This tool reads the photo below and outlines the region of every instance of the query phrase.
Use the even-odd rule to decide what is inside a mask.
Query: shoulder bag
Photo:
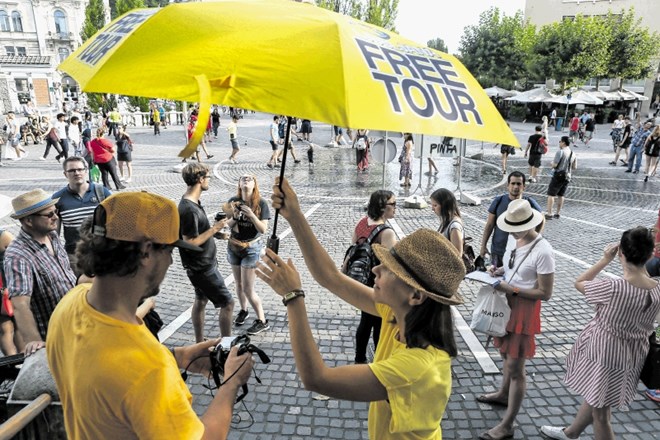
[[[568,176],[568,170],[572,165],[571,161],[573,152],[571,151],[570,155],[569,156],[567,168],[566,170],[559,170],[560,167],[565,157],[565,156],[562,152],[562,157],[557,165],[556,170],[554,173],[554,176],[557,181],[561,183],[570,181],[570,178]]]
[[[649,338],[649,349],[640,377],[640,379],[647,388],[652,389],[656,389],[660,388],[660,345],[656,338],[656,332],[653,332]]]

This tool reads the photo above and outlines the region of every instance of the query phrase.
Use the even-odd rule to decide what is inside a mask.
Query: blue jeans
[[[643,145],[638,146],[631,146],[630,149],[628,161],[628,170],[632,172],[633,165],[633,161],[635,158],[635,171],[639,171],[641,165],[643,153]]]

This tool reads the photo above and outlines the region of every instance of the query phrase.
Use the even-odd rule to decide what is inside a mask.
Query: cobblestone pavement
[[[612,158],[609,126],[600,125],[589,148],[581,145],[574,150],[580,165],[570,185],[561,219],[549,221],[544,234],[556,250],[557,269],[554,295],[543,307],[543,334],[538,337],[537,356],[527,364],[528,390],[515,430],[515,439],[543,438],[538,431],[542,424],[568,424],[582,400],[563,385],[564,360],[576,337],[594,312],[572,286],[577,276],[599,258],[606,243],[616,240],[624,230],[635,225],[653,225],[657,217],[659,183],[655,177],[645,184],[642,175],[624,174],[624,168],[607,165]],[[260,281],[256,287],[262,298],[272,329],[252,338],[253,342],[266,351],[273,361],[267,365],[258,364],[255,369],[262,383],[251,380],[249,394],[237,411],[230,439],[323,438],[352,439],[367,438],[367,404],[327,399],[304,390],[297,376],[288,339],[286,312],[278,298]],[[413,193],[426,195],[439,187],[456,188],[457,169],[449,158],[439,160],[440,178],[419,177],[419,162],[415,160],[412,192],[399,189],[398,163],[372,164],[368,173],[357,175],[352,148],[315,148],[315,167],[308,167],[306,149],[302,142],[294,142],[302,163],[287,166],[286,175],[301,196],[301,204],[321,241],[339,265],[369,193],[383,186],[392,190],[402,199]],[[228,163],[229,145],[223,119],[219,138],[209,144],[215,178],[202,200],[210,216],[236,191],[237,178],[244,173],[256,174],[265,198],[279,169],[271,170],[265,166],[271,151],[267,141],[270,115],[250,114],[239,122],[240,152],[237,165]],[[358,312],[312,282],[292,235],[288,234],[286,221],[280,220],[277,231],[281,238],[280,255],[292,258],[302,273],[311,324],[324,359],[330,366],[351,363],[354,357],[354,330],[359,319]],[[461,335],[456,335],[460,353],[453,363],[453,392],[442,423],[444,439],[472,439],[499,420],[503,412],[475,401],[477,394],[496,388],[502,375],[484,374]],[[183,137],[182,127],[168,127],[157,139],[145,128],[131,130],[135,141],[133,190],[151,190],[178,201],[185,189],[180,175],[172,171]],[[464,160],[462,189],[483,199],[480,206],[462,206],[467,232],[478,247],[489,201],[504,190],[499,164],[499,149],[490,144],[468,142],[468,157],[483,152],[483,161]],[[164,281],[157,308],[172,333],[165,343],[176,345],[189,343],[194,340],[191,322],[186,318],[194,293],[177,257]],[[11,197],[38,186],[52,192],[66,184],[60,168],[54,160],[39,161],[44,146],[29,146],[30,157],[0,169],[0,193]],[[660,427],[658,407],[640,394],[626,410],[614,410],[612,418],[616,437],[629,440],[657,438]],[[405,209],[399,204],[395,221],[398,230],[405,235],[421,227],[437,228],[438,222],[430,210]],[[544,159],[544,167],[539,183],[528,184],[526,193],[545,206],[549,161],[556,150],[560,133],[550,131],[551,151]],[[205,379],[195,377],[188,379],[196,411],[202,414],[212,398]],[[476,286],[465,282],[461,290],[467,302],[457,309],[469,323]],[[329,125],[314,124],[313,141],[323,145],[332,137]],[[523,144],[533,131],[533,124],[510,124]],[[216,312],[209,306],[206,317],[208,336],[218,335]],[[218,258],[223,275],[231,275],[225,254],[224,243],[219,243]],[[520,153],[509,160],[509,168],[527,171],[526,162]],[[16,233],[18,224],[6,216],[0,223]],[[491,347],[487,351],[501,370],[503,362]],[[618,262],[607,268],[612,274],[622,273]],[[172,322],[183,313],[182,326]],[[593,438],[591,428],[582,438]]]

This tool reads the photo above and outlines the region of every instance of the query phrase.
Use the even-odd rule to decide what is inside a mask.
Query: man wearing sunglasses
[[[72,156],[64,161],[63,165],[64,175],[69,183],[65,187],[53,194],[52,198],[58,200],[55,206],[59,210],[60,226],[64,231],[65,249],[74,273],[81,274],[77,267],[75,252],[76,245],[79,240],[79,229],[85,219],[89,217],[103,200],[111,195],[110,191],[102,185],[88,182],[87,162],[82,157]]]
[[[14,308],[14,314],[18,332],[26,346],[17,348],[29,355],[44,347],[48,325],[52,313],[62,297],[76,285],[76,276],[72,270],[65,250],[58,236],[59,218],[56,206],[58,199],[54,199],[42,189],[36,189],[12,199],[14,212],[11,217],[20,221],[22,230],[7,248],[3,265],[8,289]]]

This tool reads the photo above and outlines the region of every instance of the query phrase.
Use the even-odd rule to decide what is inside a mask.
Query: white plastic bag
[[[495,290],[491,285],[483,285],[477,294],[472,320],[470,326],[472,330],[492,336],[496,336],[501,337],[507,334],[506,327],[510,317],[511,311],[505,294]]]

